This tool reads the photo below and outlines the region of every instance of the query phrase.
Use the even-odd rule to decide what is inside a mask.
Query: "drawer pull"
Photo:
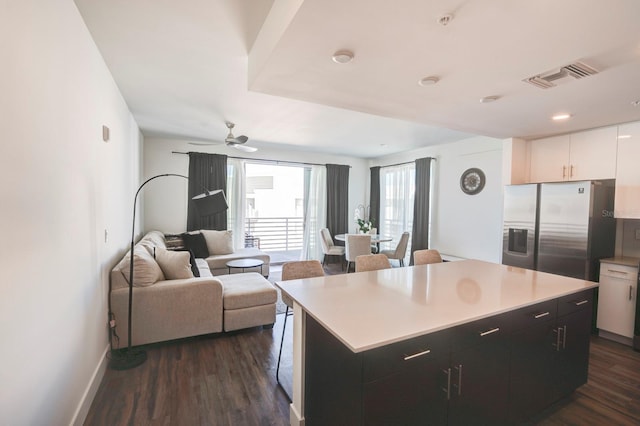
[[[586,299],[578,302],[575,302],[575,306],[580,306],[585,304],[589,302],[590,301]]]
[[[549,315],[551,313],[548,311],[546,312],[545,312],[534,315],[534,318],[537,319],[544,317]]]
[[[500,329],[501,328],[497,327],[490,330],[482,332],[480,332],[480,336],[483,337],[487,335],[492,334],[499,331]]]
[[[405,361],[422,356],[429,354],[431,351],[428,349],[411,355],[405,355],[404,358]]]
[[[628,275],[628,272],[616,270],[608,269],[608,272],[614,273],[625,274],[623,275]]]
[[[629,288],[629,300],[632,300],[632,294],[633,286],[630,285]]]

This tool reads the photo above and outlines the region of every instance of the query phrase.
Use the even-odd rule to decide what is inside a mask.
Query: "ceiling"
[[[632,105],[640,96],[640,0],[538,0],[531,2],[507,0],[405,0],[400,4],[383,0],[125,0],[75,0],[77,5],[120,90],[145,136],[222,143],[227,133],[226,120],[235,122],[234,135],[249,135],[249,145],[331,153],[368,158],[459,140],[475,134],[501,138],[515,137],[532,138],[631,121],[640,120],[640,106]],[[563,66],[579,61],[593,68],[599,73],[580,79],[566,77],[555,81],[556,86],[545,90],[523,81],[530,77],[557,73]],[[342,49],[353,51],[354,59],[345,65],[332,62],[332,53]],[[421,87],[417,82],[428,75],[440,78],[436,84]],[[573,115],[568,121],[555,122],[549,117],[562,111]],[[498,96],[495,102],[480,103],[481,97]],[[452,15],[447,26],[438,21],[446,14]]]

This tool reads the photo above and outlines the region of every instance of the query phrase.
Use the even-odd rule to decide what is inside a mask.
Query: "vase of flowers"
[[[373,226],[372,227],[372,222],[361,219],[357,219],[357,223],[360,233],[365,234],[369,233]]]
[[[370,232],[373,228],[373,224],[370,220],[362,218],[360,213],[360,209],[358,207],[355,212],[355,218],[354,218],[357,225],[358,232],[362,234],[366,234]]]

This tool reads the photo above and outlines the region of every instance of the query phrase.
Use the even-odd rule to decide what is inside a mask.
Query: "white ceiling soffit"
[[[640,95],[640,0],[539,0],[532,2],[505,0],[430,1],[405,0],[400,4],[383,0],[276,0],[249,54],[249,90],[430,125],[501,138],[514,137],[533,138],[640,119],[640,108],[631,105]],[[332,53],[345,49],[354,53],[354,60],[345,64],[337,64],[331,60]],[[596,72],[578,80],[570,64],[583,63]],[[559,124],[549,119],[557,112],[571,112],[572,120]],[[422,87],[417,82],[427,76],[438,77],[437,83]],[[438,21],[446,13],[453,15],[445,26]],[[481,103],[480,99],[491,96],[498,97],[496,102]],[[549,90],[540,90],[545,82],[557,86]]]
[[[288,8],[293,1],[253,0],[192,0],[170,1],[144,0],[75,0],[78,9],[145,138],[173,139],[208,145],[215,144],[217,150],[234,155],[239,154],[223,144],[228,131],[224,121],[234,121],[238,134],[249,135],[249,145],[262,149],[256,154],[261,155],[269,148],[335,154],[366,158],[372,158],[426,146],[454,142],[474,135],[424,124],[367,114],[356,111],[255,92],[248,89],[248,54],[271,9]],[[264,44],[264,35],[258,41]]]

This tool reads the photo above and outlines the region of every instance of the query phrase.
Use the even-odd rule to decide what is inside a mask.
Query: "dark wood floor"
[[[278,315],[274,329],[255,328],[235,333],[205,336],[147,346],[148,359],[145,364],[127,371],[107,370],[85,422],[88,425],[289,425],[289,401],[276,383],[275,372],[284,315]],[[570,396],[551,407],[529,424],[550,426],[561,425],[640,425],[640,354],[629,347],[593,336],[591,348],[589,382]],[[291,389],[291,325],[289,321],[281,371],[281,378],[287,388]]]

